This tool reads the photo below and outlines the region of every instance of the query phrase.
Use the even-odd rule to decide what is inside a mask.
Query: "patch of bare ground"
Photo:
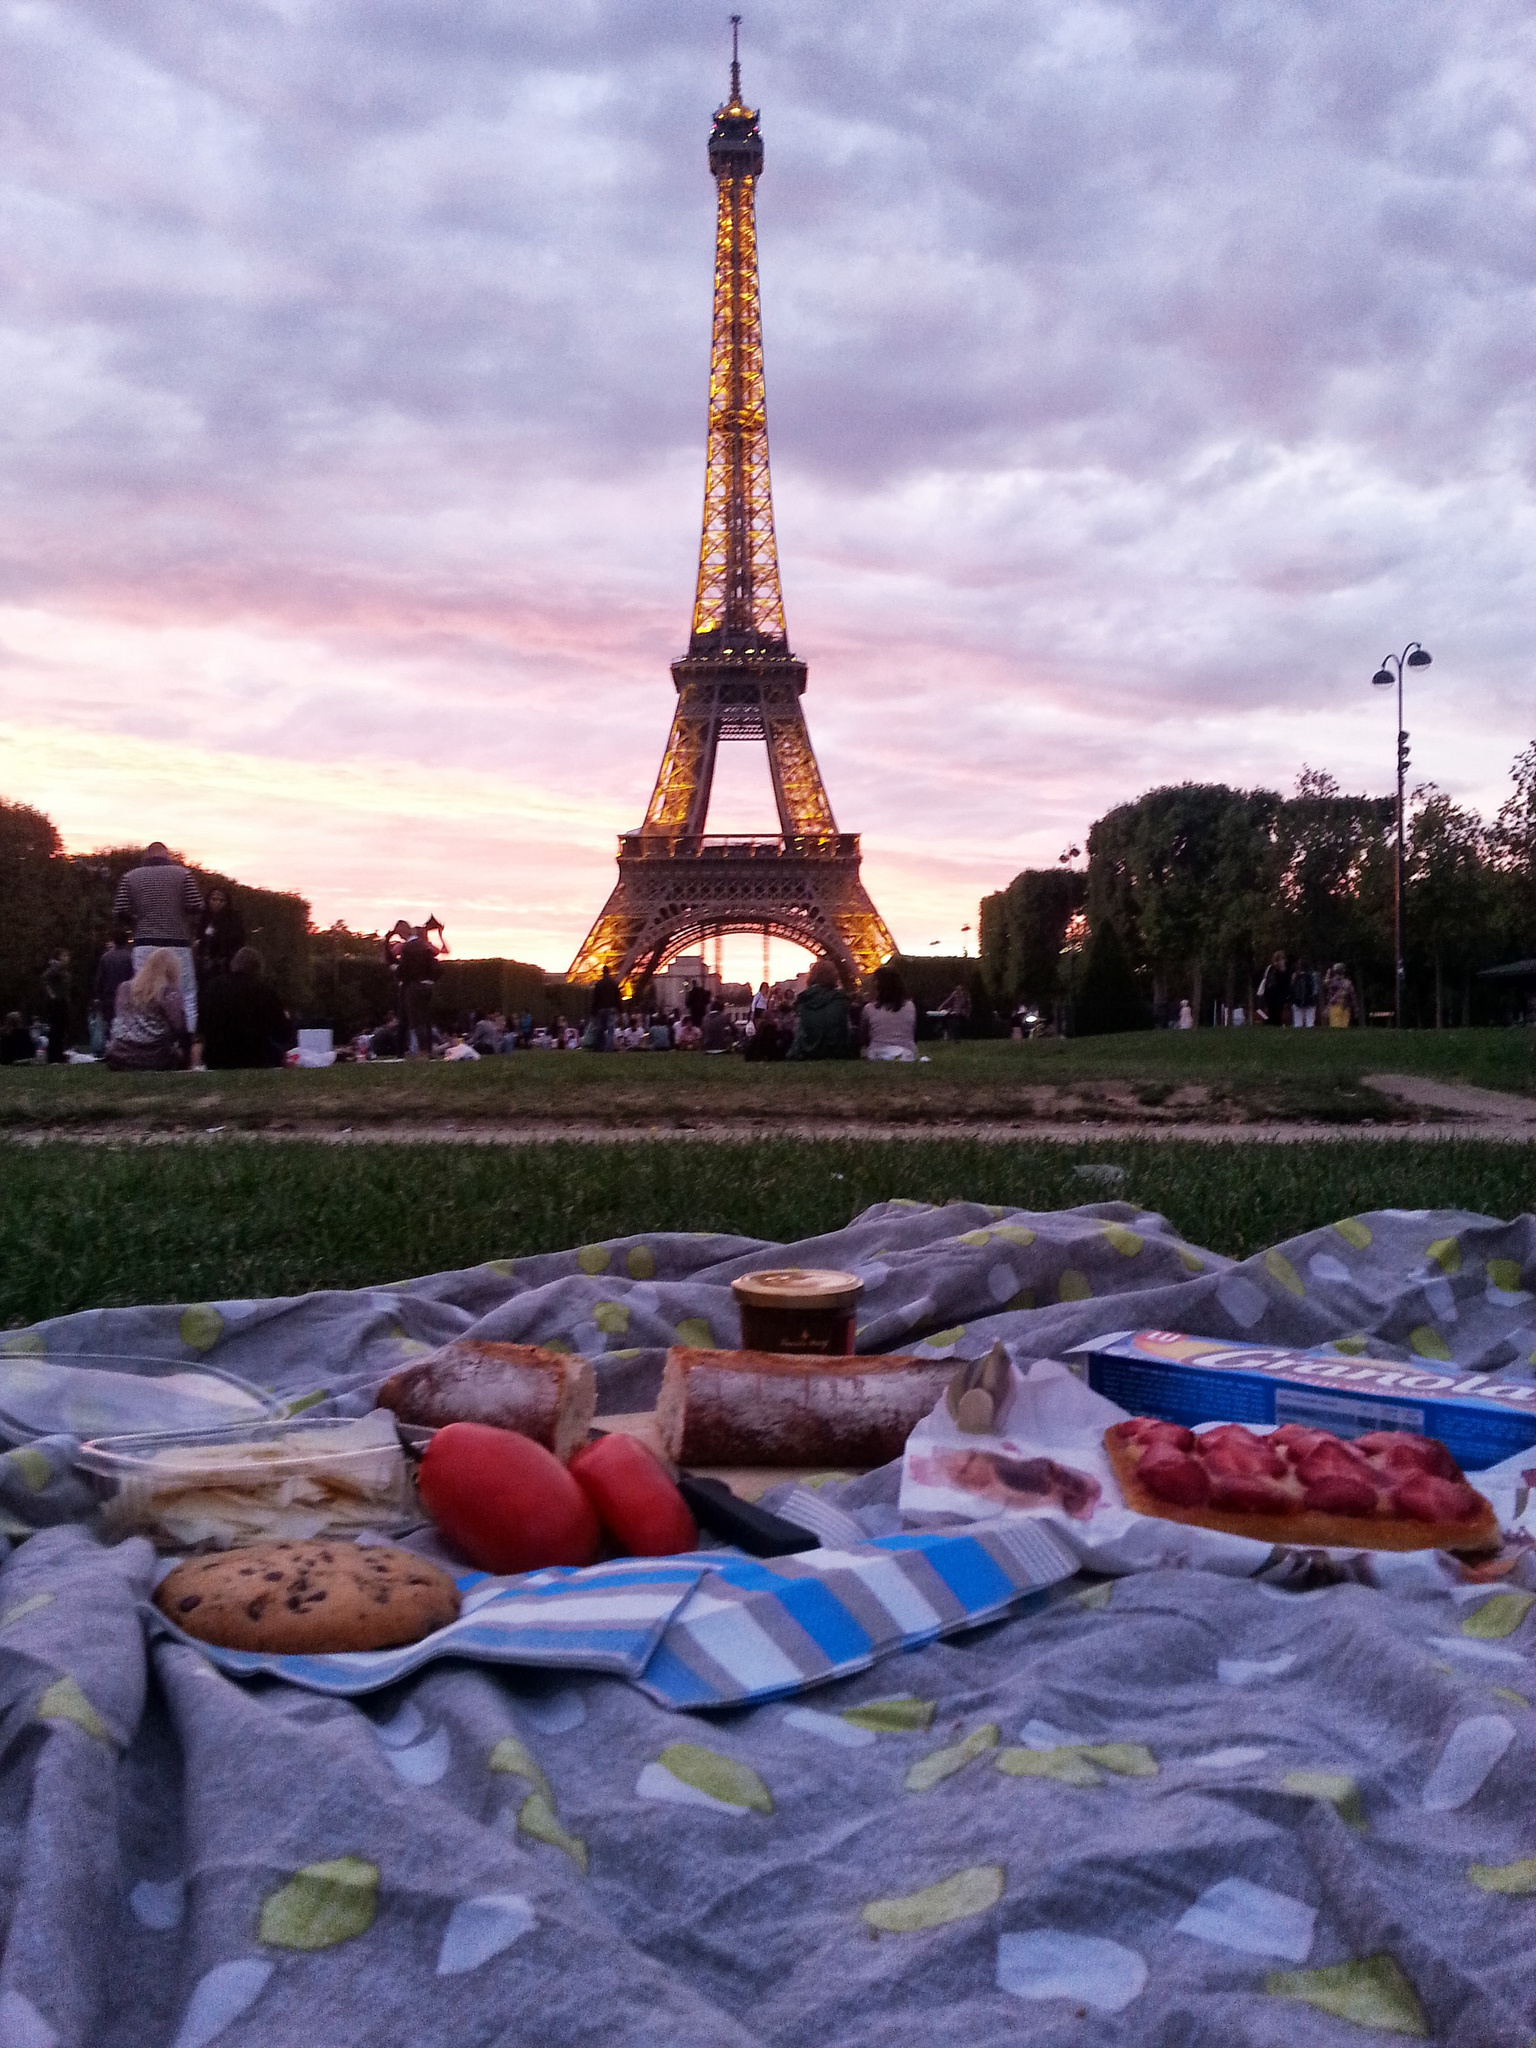
[[[1395,1101],[1442,1115],[1486,1121],[1496,1120],[1536,1130],[1536,1100],[1459,1082],[1438,1080],[1426,1077],[1392,1074],[1362,1075],[1362,1085]]]

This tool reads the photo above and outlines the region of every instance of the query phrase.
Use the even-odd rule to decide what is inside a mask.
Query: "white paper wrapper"
[[[1128,1412],[1096,1393],[1059,1361],[1038,1361],[1025,1376],[1015,1366],[1002,1434],[974,1435],[957,1429],[943,1400],[914,1430],[905,1448],[899,1505],[913,1514],[951,1513],[979,1521],[1026,1513],[1048,1519],[1087,1569],[1113,1575],[1184,1565],[1238,1577],[1259,1572],[1278,1555],[1272,1544],[1138,1514],[1126,1507],[1103,1446],[1104,1431]],[[1522,1469],[1536,1471],[1536,1451],[1528,1451],[1468,1478],[1492,1503],[1507,1534],[1525,1531],[1536,1537],[1536,1513]],[[1444,1576],[1435,1552],[1368,1552],[1376,1581],[1403,1587],[1417,1580],[1443,1588]],[[1309,1553],[1343,1560],[1363,1553],[1305,1546]],[[1065,1475],[1054,1485],[1039,1461],[1048,1461]],[[1079,1482],[1083,1476],[1097,1484],[1097,1498]]]

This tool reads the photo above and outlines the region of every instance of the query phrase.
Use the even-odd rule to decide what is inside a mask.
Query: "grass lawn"
[[[183,1146],[0,1145],[0,1328],[87,1307],[266,1295],[371,1284],[645,1230],[718,1229],[784,1242],[841,1227],[872,1201],[899,1196],[937,1202],[962,1198],[1041,1209],[1103,1199],[1104,1191],[1073,1176],[1078,1163],[1111,1161],[1125,1168],[1124,1198],[1163,1212],[1193,1242],[1239,1257],[1306,1229],[1373,1207],[1463,1207],[1506,1218],[1536,1206],[1536,1148],[1452,1140],[1256,1145],[1155,1141],[1092,1144],[767,1137],[747,1143],[559,1143],[523,1146],[218,1142]]]
[[[1129,1034],[1088,1040],[929,1046],[930,1063],[909,1067],[862,1063],[753,1067],[732,1056],[523,1054],[472,1062],[343,1066],[323,1071],[117,1076],[102,1067],[0,1069],[0,1128],[339,1128],[422,1123],[560,1123],[674,1127],[720,1120],[857,1124],[1149,1116],[1159,1121],[1315,1118],[1347,1123],[1406,1114],[1360,1084],[1365,1072],[1410,1073],[1536,1095],[1536,1031],[1485,1029],[1417,1032],[1250,1030]]]

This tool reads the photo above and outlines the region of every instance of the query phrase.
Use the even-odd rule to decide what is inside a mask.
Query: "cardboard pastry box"
[[[1208,1421],[1304,1424],[1347,1438],[1379,1430],[1407,1431],[1441,1440],[1465,1471],[1481,1470],[1536,1443],[1536,1385],[1479,1372],[1457,1373],[1327,1351],[1299,1351],[1155,1330],[1108,1334],[1074,1348],[1066,1362],[1091,1388],[1130,1412],[1191,1426]]]

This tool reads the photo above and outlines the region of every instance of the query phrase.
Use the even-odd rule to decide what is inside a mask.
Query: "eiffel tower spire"
[[[619,839],[619,881],[567,973],[571,981],[593,980],[605,966],[634,986],[685,946],[730,930],[774,934],[835,960],[846,981],[869,973],[895,950],[893,938],[861,885],[858,836],[838,831],[800,707],[807,669],[789,650],[772,513],[754,197],[765,159],[757,112],[741,99],[738,16],[734,15],[730,97],[716,110],[707,151],[717,190],[715,279],[703,525],[688,653],[671,665],[678,703],[644,823]],[[717,751],[722,741],[765,742],[782,836],[775,838],[718,838],[704,833]]]
[[[788,652],[772,510],[755,219],[755,187],[765,159],[756,110],[744,106],[740,94],[739,17],[734,17],[730,99],[715,113],[709,148],[710,167],[717,181],[716,257],[704,514],[690,656],[705,655],[728,645],[741,651]]]

